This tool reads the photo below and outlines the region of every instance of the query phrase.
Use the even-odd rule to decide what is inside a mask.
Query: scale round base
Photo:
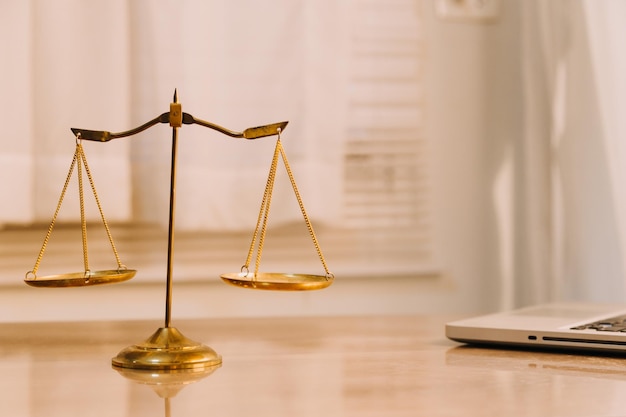
[[[295,291],[318,290],[330,286],[334,280],[333,274],[325,275],[298,274],[284,273],[262,273],[242,272],[240,273],[230,273],[222,274],[221,277],[225,282],[235,286],[252,289],[290,291]]]
[[[122,350],[112,361],[113,367],[150,370],[163,370],[167,371],[199,369],[218,367],[222,361],[221,356],[209,347],[187,338],[178,330],[172,327],[164,327],[158,329],[155,333],[142,343],[130,346]]]

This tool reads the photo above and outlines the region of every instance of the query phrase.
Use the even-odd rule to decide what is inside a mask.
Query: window
[[[331,271],[338,276],[379,276],[383,274],[411,275],[434,272],[436,266],[432,235],[428,144],[425,136],[422,63],[425,58],[425,41],[422,30],[420,3],[410,0],[351,0],[350,7],[350,65],[347,89],[348,102],[345,147],[343,204],[342,209],[343,227],[336,229],[313,224]],[[238,271],[245,259],[252,231],[239,233],[177,232],[175,243],[175,275],[181,279],[194,280],[217,279],[219,273]],[[165,273],[167,232],[151,225],[112,224],[112,233],[123,262],[131,268],[138,269],[145,280],[161,280]],[[304,224],[293,224],[269,231],[262,264],[268,269],[289,272],[323,272]],[[23,275],[35,259],[47,226],[33,228],[9,227],[0,232],[2,283],[16,283],[16,278]],[[67,273],[81,268],[80,227],[56,227],[43,263]],[[106,235],[90,225],[90,258],[94,264],[112,259]]]

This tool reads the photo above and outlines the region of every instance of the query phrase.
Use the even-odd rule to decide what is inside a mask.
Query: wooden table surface
[[[137,383],[111,368],[111,358],[126,346],[143,341],[162,324],[157,322],[97,322],[0,324],[0,416],[117,416],[186,416],[466,416],[626,416],[626,358],[479,348],[464,346],[447,340],[444,335],[444,322],[455,317],[351,317],[175,320],[173,324],[189,338],[205,343],[222,355],[224,363],[210,375],[186,385],[163,386],[155,374],[153,383]]]

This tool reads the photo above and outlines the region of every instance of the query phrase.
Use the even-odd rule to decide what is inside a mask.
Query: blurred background
[[[284,120],[290,123],[281,138],[335,284],[320,292],[280,293],[238,289],[221,283],[220,273],[239,271],[245,260],[259,211],[276,137],[245,142],[196,125],[179,128],[173,317],[196,317],[363,314],[378,315],[447,312],[478,313],[555,300],[623,302],[625,298],[625,202],[622,181],[626,176],[626,118],[626,56],[620,43],[626,36],[626,3],[616,0],[388,0],[152,1],[6,0],[0,3],[1,56],[0,101],[0,321],[160,318],[164,313],[171,141],[169,125],[158,125],[138,135],[105,143],[83,143],[102,207],[123,263],[138,273],[132,281],[109,286],[63,289],[34,289],[23,284],[25,273],[33,268],[67,176],[75,146],[70,127],[117,132],[133,128],[169,110],[175,88],[184,112],[235,131]],[[279,169],[261,271],[324,274],[285,173]],[[79,199],[74,177],[41,262],[40,276],[83,271]],[[91,270],[117,268],[89,187],[85,193]]]

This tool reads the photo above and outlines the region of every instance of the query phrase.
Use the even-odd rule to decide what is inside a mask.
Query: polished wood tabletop
[[[545,352],[480,348],[461,345],[447,340],[444,334],[445,321],[459,317],[413,316],[408,317],[329,317],[183,320],[171,323],[186,335],[215,349],[223,358],[222,365],[209,374],[185,380],[164,380],[157,374],[134,378],[112,369],[111,358],[126,346],[143,341],[162,323],[141,321],[0,324],[0,416],[114,416],[118,417],[157,416],[394,416],[626,416],[626,358]]]

